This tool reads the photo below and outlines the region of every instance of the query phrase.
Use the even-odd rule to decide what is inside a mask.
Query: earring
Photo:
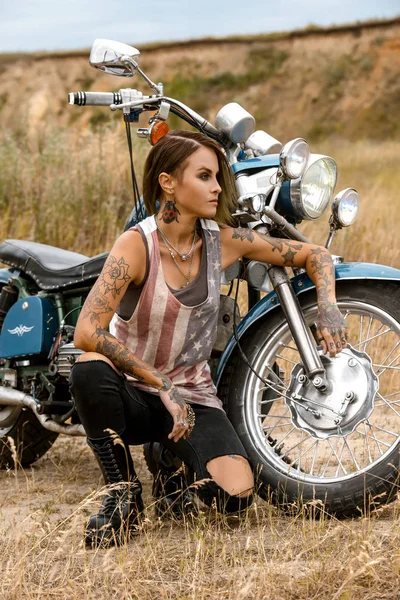
[[[160,216],[160,220],[163,220],[164,223],[169,224],[175,221],[179,223],[178,216],[181,214],[179,210],[176,205],[176,202],[173,195],[171,199],[167,199],[164,205]]]

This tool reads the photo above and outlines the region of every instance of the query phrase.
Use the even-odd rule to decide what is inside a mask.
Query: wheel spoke
[[[271,431],[277,428],[284,427],[286,427],[290,424],[286,423],[282,423],[280,424],[276,424],[272,426],[262,425],[261,426],[263,430],[268,430],[270,429]],[[259,415],[260,418],[263,417],[265,418],[264,415]],[[292,430],[293,432],[293,429]]]
[[[338,466],[340,465],[344,474],[347,475],[347,472],[344,466],[342,465],[341,460],[337,454],[336,450],[334,448],[332,443],[330,439],[328,438],[327,440],[330,447],[334,456],[335,456],[338,462]],[[343,449],[342,452],[343,454]]]
[[[325,477],[324,476],[329,465],[331,459],[334,454],[334,452],[332,446],[331,447],[331,452],[325,465],[325,467],[321,475],[321,477]],[[329,442],[329,439],[328,440]]]
[[[370,335],[371,327],[373,320],[373,319],[374,318],[370,317],[367,331],[366,338],[368,339]],[[366,349],[366,344],[364,344],[363,352],[364,351],[365,353]]]
[[[279,354],[277,354],[276,357],[284,361],[286,361],[294,365],[298,365],[299,363],[287,358],[288,357],[284,357]]]
[[[278,396],[272,399],[266,400],[261,400],[257,402],[261,405],[263,405],[267,404],[272,403],[282,398],[282,396]],[[264,390],[268,388],[263,388]]]
[[[299,353],[299,351],[297,347],[285,344],[283,344],[282,342],[281,347],[292,350],[298,353]]]
[[[315,450],[313,456],[312,463],[310,469],[310,475],[313,475],[313,472],[315,463],[318,450],[319,441],[317,438]]]
[[[391,397],[395,395],[399,395],[400,394],[400,390],[395,392],[394,392],[390,394],[387,394],[386,397],[387,398]]]
[[[299,457],[299,462],[301,458],[306,454],[315,446],[317,445],[319,440],[316,440],[303,452],[302,453]]]
[[[394,409],[392,405],[388,403],[386,399],[378,392],[377,391],[377,395],[398,417],[400,417],[400,413],[399,413]]]
[[[363,342],[362,338],[363,330],[363,315],[360,315],[360,319],[359,334],[359,344],[357,345],[361,345],[362,341]],[[365,344],[364,347],[365,349]]]
[[[335,477],[337,477],[339,473],[339,466],[341,465],[341,461],[344,451],[345,445],[343,442],[340,455],[340,459],[338,461],[338,465],[335,473]]]
[[[290,416],[282,415],[272,415],[268,413],[267,415],[263,415],[264,418],[269,418],[286,419],[290,419]]]
[[[303,436],[304,432],[302,431],[301,430],[302,438],[299,443],[297,443],[293,446],[288,449],[285,453],[285,457],[286,455],[289,459],[289,453],[299,446],[304,442]]]
[[[399,359],[400,355],[397,355],[388,365],[380,364],[373,363],[373,366],[379,368],[376,374],[379,378],[387,369],[400,370],[400,365],[396,363],[393,367],[393,362]]]
[[[279,440],[279,444],[277,444],[280,448],[283,442],[295,429],[295,427],[291,427],[293,428],[288,432],[286,433],[284,437]]]
[[[375,441],[377,445],[378,444],[381,444],[389,448],[391,445],[381,440],[378,440],[375,435],[376,434],[369,434],[369,437]],[[364,436],[368,435],[366,434],[361,431],[357,430],[358,433],[363,436]],[[381,450],[378,445],[378,449],[379,448],[381,454],[383,454]]]
[[[368,436],[367,429],[365,421],[363,423],[365,435],[365,444],[367,448],[369,463],[372,463],[372,457],[370,449]],[[361,434],[363,433],[361,432],[360,432]]]
[[[381,448],[378,441],[372,428],[372,426],[368,420],[366,422],[370,430],[372,439],[374,440],[376,444],[381,456],[384,454],[384,453]]]
[[[399,400],[389,401],[385,400],[387,401],[384,403],[378,403],[380,404],[375,403],[375,408],[381,407],[384,406],[393,404],[394,405],[399,407],[400,409],[400,403],[399,405],[400,400],[399,398]]]
[[[360,467],[357,462],[356,458],[355,458],[353,453],[347,441],[346,437],[343,438],[343,439],[346,446],[352,458],[357,470],[360,470]]]
[[[380,431],[381,431],[396,438],[396,440],[399,436],[399,434],[398,434],[374,424],[373,426]],[[381,440],[380,439],[380,443],[386,443]],[[390,445],[387,446],[390,447]]]
[[[400,339],[394,346],[390,352],[386,355],[384,359],[381,361],[384,366],[386,362],[390,357],[396,349],[400,344]],[[391,364],[390,362],[389,364]]]
[[[390,328],[389,328],[384,331],[376,334],[377,335],[372,336],[368,339],[364,340],[360,343],[356,344],[354,344],[355,349],[363,343],[367,343],[369,344],[372,340],[377,338],[388,333],[394,331]]]

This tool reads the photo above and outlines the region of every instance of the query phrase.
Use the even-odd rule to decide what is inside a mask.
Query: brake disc
[[[285,396],[285,401],[290,410],[293,425],[308,432],[313,438],[324,439],[334,436],[344,436],[355,430],[359,423],[367,419],[374,409],[374,400],[379,387],[378,378],[373,370],[371,358],[365,353],[358,351],[349,345],[334,358],[327,356],[321,355],[321,360],[326,371],[326,379],[328,384],[325,390],[315,387],[305,374],[303,366],[299,363],[293,368],[290,378],[290,383]]]

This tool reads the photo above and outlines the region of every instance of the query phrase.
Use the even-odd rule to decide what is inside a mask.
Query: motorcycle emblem
[[[20,337],[25,333],[30,332],[34,327],[35,326],[29,327],[24,326],[26,325],[22,325],[18,326],[12,330],[8,330],[9,333],[15,335],[15,334],[19,336]]]

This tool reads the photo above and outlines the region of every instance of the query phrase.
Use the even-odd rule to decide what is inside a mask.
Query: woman
[[[215,499],[220,510],[237,511],[251,505],[254,485],[253,475],[244,449],[223,410],[211,378],[207,362],[216,336],[221,271],[242,257],[278,265],[305,267],[317,288],[319,312],[318,336],[325,352],[334,355],[346,346],[347,333],[344,321],[336,305],[334,285],[334,270],[329,252],[320,246],[270,238],[247,229],[228,227],[234,199],[230,168],[219,146],[202,134],[178,130],[166,135],[151,149],[145,165],[144,184],[144,202],[150,217],[121,235],[115,243],[100,275],[83,306],[75,332],[75,345],[85,351],[71,370],[71,390],[90,445],[98,460],[109,488],[99,514],[90,517],[85,534],[87,544],[118,543],[137,526],[143,507],[140,484],[137,479],[128,446],[148,442],[160,442],[179,457],[196,475],[197,480],[208,480],[197,488],[201,499],[209,504]],[[113,316],[115,335],[106,331]]]

